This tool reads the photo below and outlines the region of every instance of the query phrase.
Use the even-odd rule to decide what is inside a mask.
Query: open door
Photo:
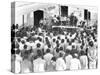
[[[34,26],[36,27],[40,27],[39,23],[42,18],[43,20],[43,11],[42,10],[38,10],[34,12]]]

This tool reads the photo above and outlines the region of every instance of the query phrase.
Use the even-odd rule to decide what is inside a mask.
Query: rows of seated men
[[[71,32],[64,31],[61,33],[56,33],[52,31],[50,32],[41,28],[37,28],[25,27],[20,28],[17,26],[18,27],[14,27],[15,29],[13,30],[12,28],[12,33],[16,34],[15,35],[12,40],[12,47],[11,51],[12,55],[11,54],[12,68],[12,72],[19,73],[36,72],[54,71],[63,71],[70,70],[87,69],[93,69],[97,68],[97,60],[98,62],[97,55],[97,34],[96,30],[97,30],[95,26],[92,26],[89,28],[93,30],[85,30],[87,29],[85,26],[84,30],[80,31],[77,31],[73,33]]]

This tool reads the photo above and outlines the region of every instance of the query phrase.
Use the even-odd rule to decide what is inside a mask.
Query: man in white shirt
[[[47,49],[46,51],[46,55],[45,53],[44,58],[47,64],[49,64],[53,56],[54,55],[50,53],[50,49]]]
[[[55,23],[59,20],[57,18],[55,14],[53,18],[53,19]]]
[[[33,52],[34,50],[35,55],[37,55],[37,50],[41,50],[42,52],[43,47],[42,49],[41,43],[37,43],[35,46]]]
[[[54,51],[54,50],[51,45],[48,45],[49,50],[50,48],[50,53],[52,53],[53,55]]]
[[[66,66],[65,62],[63,58],[63,54],[61,53],[60,52],[59,57],[56,61],[56,69],[57,71],[61,71],[66,70]]]
[[[30,60],[26,59],[24,59],[21,64],[21,73],[27,73],[32,72],[32,64]]]
[[[96,68],[97,58],[97,50],[94,46],[92,41],[90,44],[90,46],[91,46],[88,51],[89,64],[89,68],[91,69],[95,69]]]
[[[36,47],[35,42],[30,42],[30,45],[32,48],[33,51]]]
[[[46,53],[47,48],[48,50],[48,45],[46,45],[48,44],[44,45],[44,53]]]
[[[42,54],[40,50],[37,51],[38,54],[37,59],[33,60],[33,71],[36,72],[45,72],[46,61],[43,59],[42,58]]]
[[[15,56],[15,73],[20,73],[21,71],[21,67],[22,57],[20,55],[20,50],[16,50],[15,53],[16,53]]]
[[[53,50],[56,46],[56,39],[54,38],[52,38],[52,43],[51,44],[53,48]]]
[[[31,48],[31,43],[29,42],[24,43],[27,45],[27,50],[30,50]]]
[[[71,39],[74,39],[76,37],[76,33],[74,33],[71,37]]]
[[[24,49],[24,41],[23,41],[19,43],[19,49],[22,50]]]
[[[80,61],[81,63],[81,69],[88,69],[88,59],[85,52],[83,51],[81,51]]]
[[[81,69],[80,59],[79,61],[78,56],[78,54],[75,53],[73,56],[73,59],[71,61],[70,70],[77,70]]]
[[[64,51],[65,49],[65,40],[63,39],[61,39],[60,47],[63,47]]]
[[[70,70],[71,61],[73,57],[72,58],[72,54],[71,56],[69,49],[68,51],[67,49],[65,58],[66,64],[66,69],[69,70]]]

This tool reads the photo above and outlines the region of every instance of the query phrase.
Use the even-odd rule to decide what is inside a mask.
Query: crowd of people
[[[57,33],[57,31],[56,31],[45,29],[41,27],[36,28],[31,26],[24,26],[20,27],[17,23],[16,25],[13,24],[11,28],[11,40],[12,44],[11,53],[11,71],[17,73],[37,72],[60,71],[72,70],[89,69],[96,69],[98,64],[97,61],[98,61],[97,54],[97,47],[98,49],[97,42],[97,23],[93,24],[95,25],[89,26],[85,26],[79,27],[76,29],[75,30],[77,31],[73,31],[73,29],[70,31],[62,30],[62,31]]]

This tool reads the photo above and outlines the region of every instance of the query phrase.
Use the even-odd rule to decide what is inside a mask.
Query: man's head
[[[39,41],[42,42],[42,38],[39,38]]]
[[[37,43],[37,48],[40,48],[41,44],[39,43]]]
[[[67,49],[66,52],[67,55],[70,54],[70,50]]]
[[[21,42],[21,39],[19,38],[16,40],[19,42]]]
[[[59,44],[59,41],[57,39],[56,44]]]
[[[18,48],[15,52],[16,54],[20,54],[20,50]]]
[[[60,40],[60,36],[59,36],[56,38]]]
[[[16,25],[16,29],[18,29],[19,25],[17,23]]]
[[[53,39],[53,42],[57,41],[55,40],[57,39]]]
[[[72,45],[72,42],[69,42],[69,45]]]
[[[11,52],[11,54],[15,54],[15,51],[12,47]]]
[[[23,40],[20,42],[23,44],[25,44],[25,41]]]
[[[63,57],[63,54],[61,53],[59,53],[59,57]]]
[[[51,45],[49,43],[48,48],[51,48]]]
[[[63,40],[62,38],[61,43],[64,43],[64,39]]]
[[[59,48],[58,49],[57,47],[56,52],[59,53]]]
[[[72,49],[75,49],[75,45],[72,45]]]
[[[60,50],[63,51],[63,47],[60,47]]]
[[[52,59],[52,61],[56,61],[56,57],[52,57],[51,61]]]
[[[80,55],[86,55],[86,54],[83,50],[82,52],[81,50]]]
[[[24,49],[27,49],[27,45],[24,45]]]
[[[37,50],[37,54],[39,58],[40,56],[41,58],[42,54],[41,50]]]
[[[50,49],[48,48],[46,51],[46,53],[50,53]]]
[[[64,38],[67,39],[67,37]]]
[[[90,47],[93,47],[94,46],[93,41],[90,41],[89,44]]]

